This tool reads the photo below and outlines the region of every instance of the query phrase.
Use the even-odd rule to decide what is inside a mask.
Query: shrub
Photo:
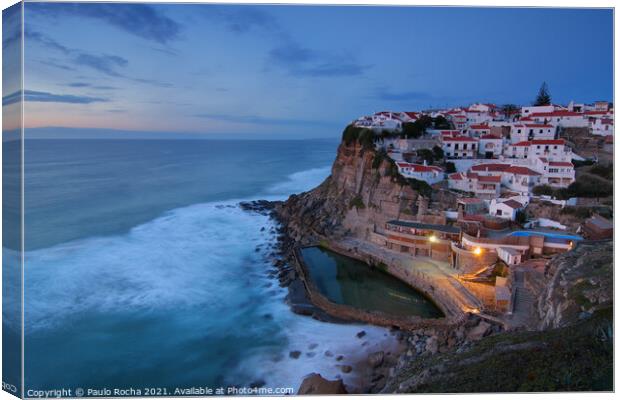
[[[354,207],[359,210],[360,209],[365,209],[365,205],[360,195],[358,195],[352,199],[351,200],[349,204],[349,208],[351,209]]]
[[[437,160],[443,159],[444,157],[444,152],[442,148],[436,145],[432,148],[432,150],[434,159]]]
[[[590,167],[589,173],[594,174],[609,180],[613,179],[613,164],[611,163],[606,165],[598,164],[594,165],[591,169]]]
[[[372,163],[372,169],[378,169],[381,165],[382,162],[388,157],[387,152],[383,149],[379,149],[375,154]]]
[[[454,163],[452,162],[446,162],[445,165],[446,169],[446,173],[451,174],[449,173],[454,173],[456,172],[456,168]]]
[[[554,194],[554,190],[551,186],[545,184],[536,186],[532,189],[532,193],[537,196],[547,195],[550,196]]]
[[[560,214],[564,214],[573,215],[578,218],[582,219],[589,218],[592,214],[592,209],[588,207],[572,206],[567,206],[563,208],[562,208],[560,212]]]

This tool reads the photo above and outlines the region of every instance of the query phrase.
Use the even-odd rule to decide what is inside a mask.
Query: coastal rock
[[[353,369],[353,367],[349,365],[344,365],[340,366],[340,368],[343,373],[350,373]]]
[[[341,379],[331,381],[324,378],[319,374],[313,373],[306,377],[302,382],[297,393],[299,395],[317,395],[340,394],[346,394],[348,393]]]
[[[382,365],[384,361],[384,353],[383,351],[380,351],[372,353],[368,356],[368,363],[372,368],[376,368]]]
[[[366,334],[366,332],[365,331],[361,331],[356,334],[357,338],[361,338],[365,336]]]
[[[479,340],[490,332],[491,326],[492,325],[484,321],[480,321],[479,324],[468,332],[466,338],[470,341],[475,341]]]
[[[290,357],[294,359],[298,359],[301,355],[301,351],[291,351],[289,354]]]

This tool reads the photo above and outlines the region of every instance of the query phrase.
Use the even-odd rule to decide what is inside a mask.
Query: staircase
[[[534,308],[535,298],[529,289],[525,287],[524,280],[524,271],[515,271],[513,287],[515,293],[513,307],[513,313],[511,321],[511,325],[527,325],[533,321]]]

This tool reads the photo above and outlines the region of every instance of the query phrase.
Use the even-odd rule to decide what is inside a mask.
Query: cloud
[[[391,91],[385,88],[379,88],[376,92],[374,97],[387,101],[405,101],[428,100],[432,100],[434,99],[432,95],[426,92],[412,91]]]
[[[128,60],[122,57],[118,56],[104,54],[100,55],[95,55],[84,53],[80,53],[75,56],[73,60],[76,64],[90,67],[91,68],[110,76],[117,77],[123,76],[116,70],[120,67],[121,68],[128,66]]]
[[[211,113],[200,113],[192,115],[195,117],[227,122],[258,125],[287,126],[299,126],[303,125],[308,126],[333,126],[339,124],[335,122],[301,119],[279,118],[265,117],[250,115],[224,114]]]
[[[223,24],[230,31],[238,33],[243,33],[255,30],[262,30],[268,32],[281,32],[281,28],[277,20],[270,14],[263,11],[259,7],[243,6],[233,6],[235,7],[212,5],[214,6],[200,7],[203,16],[209,19]]]
[[[47,92],[28,90],[24,90],[24,101],[29,102],[47,102],[58,103],[81,104],[89,104],[99,102],[107,102],[108,99],[97,97],[84,96],[65,94],[55,94]],[[20,102],[22,98],[21,92],[17,91],[6,96],[4,96],[2,102],[3,106]]]
[[[83,82],[70,82],[72,83],[68,83],[64,86],[76,88],[89,88],[101,90],[112,90],[117,89],[117,87],[104,85],[93,85],[89,83]]]
[[[150,79],[129,76],[120,71],[129,65],[129,61],[125,58],[117,55],[87,53],[78,49],[70,48],[60,44],[48,36],[39,32],[27,31],[26,36],[27,40],[31,40],[56,50],[68,56],[70,62],[76,65],[90,68],[111,77],[121,78],[140,83],[161,87],[172,87],[171,84]],[[69,70],[73,70],[73,68],[58,63],[44,61],[44,63],[55,67]]]
[[[182,28],[181,25],[161,12],[158,8],[144,4],[98,3],[30,3],[27,11],[41,15],[55,17],[69,15],[100,20],[135,36],[162,44],[177,39]]]
[[[320,52],[306,48],[290,40],[288,43],[276,47],[269,52],[269,62],[284,69],[289,73],[296,76],[325,77],[341,77],[362,75],[371,66],[358,64],[354,59]]]

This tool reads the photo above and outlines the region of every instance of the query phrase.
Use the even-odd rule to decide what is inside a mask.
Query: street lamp
[[[435,243],[437,241],[437,237],[435,235],[431,235],[429,238],[429,240],[431,243]]]
[[[480,247],[476,247],[473,252],[474,252],[474,254],[478,256],[479,255],[482,253],[482,249]]]

